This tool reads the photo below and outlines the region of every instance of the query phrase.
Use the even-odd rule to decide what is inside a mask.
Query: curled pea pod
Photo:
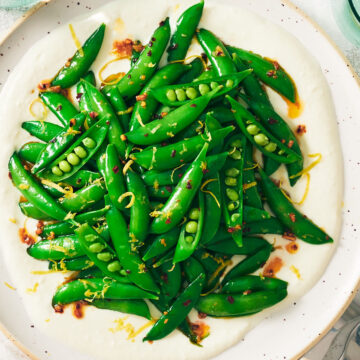
[[[317,226],[313,222],[298,211],[282,192],[281,189],[276,186],[260,167],[259,172],[260,174],[262,187],[264,194],[271,209],[281,223],[300,239],[311,244],[318,245],[333,242],[333,239]]]
[[[256,165],[253,160],[253,147],[251,143],[247,141],[245,146],[244,153],[244,160],[243,183],[243,190],[244,204],[248,206],[256,208],[261,209],[263,208],[262,201],[258,190],[257,183],[254,170]]]
[[[74,235],[65,236],[56,238],[52,240],[43,240],[36,243],[27,248],[27,253],[31,256],[39,260],[58,260],[72,258],[84,255],[84,252],[80,244],[78,237]]]
[[[101,200],[102,200],[105,194],[105,187],[103,183],[99,181],[99,182],[90,185],[81,189],[76,192],[70,197],[66,197],[59,199],[59,202],[65,210],[74,213],[83,211],[92,207],[96,203]]]
[[[79,271],[87,269],[94,267],[94,262],[93,262],[86,256],[80,256],[82,257],[78,257],[69,259],[62,259],[59,261],[54,261],[52,258],[49,263],[49,270],[60,271]]]
[[[219,76],[235,73],[237,70],[234,64],[230,55],[224,45],[213,33],[208,30],[204,29],[200,29],[197,33],[197,37],[200,43],[212,65],[214,72]]]
[[[187,169],[189,168],[190,164],[186,164],[177,169],[160,172],[155,170],[146,171],[142,176],[142,178],[147,186],[157,187],[158,186],[174,185],[178,183],[183,176]],[[219,154],[215,154],[207,157],[205,161],[208,169],[211,169],[211,171],[219,171],[224,165],[228,155],[227,151]]]
[[[41,236],[44,237],[50,236],[52,234],[56,236],[72,234],[76,228],[76,225],[71,223],[67,221],[62,221],[57,223],[49,224],[45,225],[42,230]],[[80,214],[74,217],[74,221],[81,224],[86,223],[90,225],[94,225],[101,222],[105,219],[105,215],[108,210],[108,206],[104,208],[99,210],[91,211],[86,213]]]
[[[147,124],[151,119],[156,110],[158,105],[158,101],[154,98],[152,90],[161,86],[166,86],[175,82],[179,77],[181,75],[188,71],[189,67],[190,66],[179,63],[175,63],[173,64],[169,64],[157,71],[147,83],[142,90],[137,98],[138,99],[134,106],[130,122],[130,131],[133,131],[143,125],[140,124]]]
[[[107,276],[114,279],[121,281],[124,277],[121,272],[122,268],[119,261],[117,259],[115,251],[106,242],[92,227],[87,224],[84,224],[75,230],[76,235],[78,236],[79,242],[84,252],[93,263]]]
[[[229,141],[227,145],[228,149],[233,149],[229,155],[229,159],[224,168],[225,169],[224,174],[222,177],[222,184],[224,184],[223,191],[223,212],[227,231],[230,232],[233,238],[240,248],[242,245],[242,236],[243,214],[243,180],[244,158],[244,150],[246,143],[246,138],[241,135],[234,135]]]
[[[167,199],[171,194],[174,190],[174,186],[170,186],[166,185],[168,186],[151,187],[147,187],[147,192],[150,198],[165,199]]]
[[[37,137],[40,141],[48,142],[57,136],[63,129],[61,126],[49,122],[41,121],[27,121],[22,123],[22,128],[27,131],[30,135]]]
[[[129,233],[131,241],[134,241],[133,245],[140,246],[145,240],[147,236],[149,228],[150,218],[149,214],[150,212],[150,207],[149,200],[146,188],[139,174],[130,170],[125,175],[127,191],[135,198],[130,209],[130,214]]]
[[[106,310],[117,311],[123,313],[131,314],[140,316],[145,318],[151,321],[151,315],[148,306],[144,300],[122,300],[116,299],[118,300],[112,299],[113,300],[107,299],[96,299],[90,303],[91,306],[95,306],[97,308]]]
[[[220,86],[207,94],[189,102],[174,110],[167,114],[163,119],[155,120],[145,125],[125,134],[128,140],[133,143],[139,145],[152,145],[169,139],[173,137],[182,130],[194,122],[207,106],[209,102],[220,88]]]
[[[250,74],[242,83],[242,87],[243,87],[246,95],[252,100],[272,107],[271,103],[267,94],[265,90],[257,78],[255,74]],[[250,67],[242,61],[234,52],[232,55],[232,57],[235,65],[238,71],[246,71]]]
[[[270,218],[272,219],[266,219],[261,221],[253,222],[249,224],[244,225],[243,229],[243,233],[246,235],[263,234],[276,234],[281,235],[285,233],[285,228],[281,223],[280,221],[275,218]]]
[[[258,116],[264,125],[266,129],[276,136],[280,138],[282,142],[297,153],[301,158],[301,159],[291,164],[287,164],[287,169],[290,183],[292,186],[296,184],[297,180],[299,180],[301,176],[297,175],[303,170],[303,164],[304,162],[300,147],[296,137],[292,131],[289,126],[276,112],[273,108],[262,104],[251,101],[249,103],[250,107],[257,117]],[[267,172],[270,176],[272,174]]]
[[[251,72],[251,69],[246,71],[214,78],[192,82],[192,83],[158,87],[152,91],[153,96],[161,103],[168,106],[182,106],[189,103],[192,103],[194,99],[204,96],[211,93],[211,90],[216,90],[219,86],[223,87],[211,98],[214,99],[220,97],[238,87],[241,81],[247,77]]]
[[[115,145],[109,144],[106,149],[105,157],[104,170],[104,179],[105,183],[111,202],[115,206],[120,210],[124,209],[124,202],[121,203],[118,201],[121,195],[126,192],[125,180],[122,172],[123,168],[118,155]]]
[[[178,78],[177,83],[180,84],[184,84],[189,83],[195,80],[204,70],[204,61],[200,58],[202,57],[196,57],[196,58],[188,64],[191,66],[190,70],[189,70],[184,74]]]
[[[161,147],[152,147],[152,149],[145,150],[139,153],[131,154],[130,158],[143,167],[149,170],[153,169],[159,171],[173,169],[178,166],[194,159],[205,143],[209,142],[209,150],[216,145],[230,133],[234,130],[234,126],[229,126],[211,133],[211,137],[207,138],[203,135],[199,135],[192,138],[177,142],[177,143]]]
[[[37,173],[45,168],[67,149],[76,139],[81,132],[80,130],[82,127],[85,120],[85,115],[81,113],[72,119],[66,127],[54,138],[49,142],[40,154],[35,164],[32,169],[32,173]],[[68,155],[67,161],[71,164],[75,165],[75,164],[79,159],[74,153],[75,157],[72,155]]]
[[[98,114],[99,121],[106,121],[109,125],[108,137],[109,143],[114,144],[116,147],[120,156],[124,158],[125,154],[126,146],[124,142],[121,138],[123,131],[118,118],[109,102],[108,102],[106,98],[96,87],[87,82],[81,79],[80,83],[84,86],[85,93],[89,100],[91,109]]]
[[[164,313],[147,334],[143,340],[144,341],[151,341],[158,340],[163,338],[169,334],[178,326],[184,321],[186,317],[191,310],[193,306],[197,301],[199,297],[204,284],[205,278],[204,274],[201,274],[192,282],[189,285],[176,299],[169,309],[167,310],[166,315]]]
[[[241,49],[229,46],[227,48],[231,53],[235,53],[239,58],[241,60],[246,63],[249,67],[253,69],[255,74],[260,78],[260,80],[288,99],[295,104],[297,94],[295,86],[293,81],[283,68],[280,66],[278,62],[274,61],[264,58],[257,54]]]
[[[59,220],[64,220],[67,214],[63,207],[54,200],[43,188],[31,175],[23,166],[19,157],[17,153],[14,153],[11,157],[8,164],[8,168],[10,173],[11,179],[13,183],[16,187],[28,201],[38,208],[43,212],[47,214],[54,219]]]
[[[52,217],[50,216],[46,213],[42,211],[37,207],[35,206],[30,202],[26,201],[27,202],[20,202],[19,205],[21,211],[25,216],[38,220],[42,220],[46,221],[48,220],[52,220]]]
[[[168,62],[176,61],[184,59],[186,55],[197,27],[200,21],[202,14],[204,6],[204,1],[200,0],[202,1],[190,7],[181,15],[177,21],[177,27],[170,40],[170,44],[167,50],[168,54]]]
[[[264,155],[281,163],[289,164],[302,159],[300,155],[276,138],[268,131],[265,128],[261,123],[257,121],[255,117],[241,105],[231,97],[226,96],[230,103],[234,112],[236,121],[240,129],[250,142],[261,151]]]
[[[142,289],[160,294],[160,291],[148,270],[142,261],[135,245],[129,237],[127,225],[121,213],[112,205],[107,213],[106,218],[109,228],[113,244],[119,260],[127,275],[130,280]]]
[[[223,281],[225,284],[229,280],[241,276],[250,274],[263,266],[269,258],[273,248],[271,244],[267,243],[264,247],[257,252],[248,256],[228,272]]]
[[[99,148],[105,139],[108,130],[108,126],[105,119],[96,123],[79,138],[60,156],[49,165],[50,170],[44,170],[39,175],[43,178],[56,182],[60,182],[72,176],[78,171],[89,161]],[[67,160],[70,159],[71,163]]]
[[[46,144],[37,142],[30,142],[25,144],[20,148],[20,149],[18,154],[20,158],[26,161],[34,164],[36,161],[39,155],[43,150],[46,146]]]
[[[222,286],[221,293],[231,293],[229,294],[238,293],[242,294],[247,291],[251,291],[251,293],[259,291],[267,291],[265,290],[273,291],[277,291],[286,290],[288,283],[282,280],[274,278],[268,278],[257,276],[251,275],[243,276],[229,281]]]
[[[70,62],[65,65],[54,78],[51,83],[52,86],[59,86],[62,88],[68,88],[77,83],[83,75],[85,75],[96,58],[100,50],[103,41],[105,30],[105,24],[101,24],[90,37],[86,40],[81,49],[77,50],[73,57],[71,58]]]
[[[180,223],[181,220],[188,210],[200,186],[203,175],[202,163],[205,161],[206,155],[209,146],[208,143],[204,144],[200,153],[186,172],[174,191],[166,202],[164,206],[160,211],[159,216],[154,219],[151,225],[150,230],[151,233],[160,234],[167,232]]]
[[[81,280],[81,279],[72,281],[59,287],[53,297],[52,302],[53,308],[57,305],[65,305],[77,301],[84,300],[88,300],[90,301],[98,299],[111,299],[116,300],[129,299],[156,299],[156,296],[133,285],[128,283],[127,279],[125,277],[125,281],[117,281],[105,278],[104,279],[95,278],[91,279]]]
[[[169,20],[168,18],[161,22],[159,27],[156,29],[149,42],[140,55],[137,61],[125,76],[120,80],[116,86],[124,98],[130,98],[135,95],[138,94],[142,87],[152,76],[156,70],[170,37],[170,31]]]
[[[204,194],[200,191],[198,195],[198,208],[194,208],[190,210],[188,214],[189,220],[186,224],[184,224],[176,247],[173,262],[174,263],[182,262],[191,256],[197,247],[201,238],[204,226]]]
[[[162,255],[174,247],[175,247],[179,237],[180,231],[179,227],[175,227],[166,233],[156,236],[150,246],[146,250],[142,258],[144,262],[148,260]]]
[[[260,209],[247,206],[243,206],[243,219],[245,224],[253,222],[261,221],[266,219],[270,219],[272,217],[271,216],[267,211]]]
[[[78,115],[78,111],[69,99],[60,93],[52,92],[41,92],[39,95],[42,101],[52,113],[56,116],[63,126],[67,126],[69,123],[69,121],[77,115]]]
[[[227,235],[228,237],[221,238],[221,241],[217,241],[206,245],[206,248],[212,251],[218,252],[229,255],[249,255],[255,253],[266,246],[267,242],[263,239],[258,237],[243,237],[243,246],[239,247],[234,241],[231,236]],[[217,236],[215,240],[218,240]]]
[[[286,288],[281,290],[269,291],[262,291],[251,293],[246,295],[240,294],[210,294],[200,298],[196,305],[197,310],[208,315],[216,317],[233,317],[249,315],[259,312],[280,302],[287,296],[287,292]]]

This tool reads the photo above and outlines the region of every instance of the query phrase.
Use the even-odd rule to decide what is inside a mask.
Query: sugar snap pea
[[[19,207],[21,211],[25,216],[38,220],[52,220],[52,217],[35,206],[30,202],[26,201],[27,202],[21,202],[19,203]]]
[[[21,147],[18,154],[20,158],[26,161],[34,164],[36,161],[39,155],[42,151],[45,148],[46,144],[37,142],[28,142]]]
[[[280,221],[273,217],[272,218],[250,223],[249,224],[245,224],[243,228],[243,232],[245,235],[264,234],[277,234],[281,235],[285,233],[285,228],[280,222]]]
[[[27,121],[22,123],[22,128],[28,132],[31,135],[38,138],[38,139],[42,141],[47,142],[54,138],[55,137],[61,132],[63,128],[60,126],[49,122],[41,121]]]
[[[59,271],[79,271],[87,269],[94,267],[94,263],[86,256],[79,256],[81,257],[77,257],[68,259],[62,259],[58,261],[54,261],[52,258],[49,263],[49,268],[50,270]]]
[[[204,70],[204,62],[202,58],[200,57],[196,57],[196,58],[188,64],[191,66],[190,70],[189,70],[184,74],[178,78],[177,83],[180,84],[184,84],[189,83],[195,80]]]

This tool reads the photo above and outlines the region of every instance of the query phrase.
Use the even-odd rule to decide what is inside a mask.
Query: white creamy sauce
[[[203,321],[210,326],[210,336],[203,340],[201,348],[190,344],[187,338],[177,331],[162,340],[151,344],[141,342],[149,327],[132,340],[127,340],[128,334],[124,331],[111,332],[109,328],[116,328],[115,319],[124,318],[125,314],[86,307],[84,319],[78,320],[72,314],[71,307],[67,307],[64,314],[56,314],[51,306],[51,299],[57,287],[63,280],[64,274],[35,275],[30,272],[37,270],[47,270],[47,263],[32,259],[26,252],[26,246],[18,240],[18,227],[23,225],[24,219],[17,206],[19,194],[8,179],[7,162],[14,148],[18,149],[24,142],[32,140],[21,128],[21,122],[32,119],[28,106],[37,96],[36,86],[40,80],[51,78],[76,49],[67,26],[61,26],[32,47],[19,63],[4,87],[1,96],[0,112],[1,126],[0,183],[2,201],[0,205],[2,240],[1,252],[12,277],[12,283],[16,288],[34,324],[59,341],[87,353],[97,359],[167,359],[208,359],[240,341],[246,333],[272,312],[284,309],[310,289],[321,276],[336,248],[336,244],[313,246],[298,240],[300,250],[291,256],[283,247],[272,253],[270,260],[279,255],[285,264],[276,276],[289,282],[289,295],[283,303],[254,316],[230,319],[199,319],[195,310],[190,314],[193,321]],[[309,194],[303,205],[298,208],[337,241],[341,227],[342,173],[341,154],[333,105],[327,85],[319,66],[298,41],[279,27],[264,19],[239,7],[229,7],[214,0],[208,0],[200,26],[211,30],[227,43],[248,49],[276,60],[285,68],[295,81],[304,109],[302,115],[295,120],[288,119],[286,105],[276,93],[270,92],[271,99],[275,107],[294,130],[298,124],[306,125],[307,132],[300,139],[306,166],[314,160],[307,154],[322,153],[322,161],[312,170]],[[146,43],[161,20],[170,15],[173,30],[178,16],[196,1],[156,0],[124,0],[111,3],[83,18],[76,19],[72,23],[81,43],[104,21],[107,26],[105,39],[100,53],[92,68],[97,75],[104,63],[115,57],[111,53],[113,41],[127,38],[138,39]],[[294,188],[286,187],[294,200],[301,199],[305,189],[306,180],[304,176]],[[129,70],[129,60],[111,63],[103,75]],[[136,330],[148,321],[136,316],[127,315],[126,323],[131,323]],[[287,245],[287,241],[278,236],[266,236],[270,242],[276,241],[276,245]],[[193,43],[190,52],[201,53],[200,45]],[[26,290],[33,287],[35,283],[39,283],[36,293],[30,293]],[[285,179],[285,173],[282,168],[277,175]],[[17,225],[8,221],[10,217],[17,219]],[[298,269],[301,279],[294,274],[293,268]],[[50,113],[48,121],[57,121]]]

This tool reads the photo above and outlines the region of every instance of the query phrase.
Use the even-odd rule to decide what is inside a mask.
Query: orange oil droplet
[[[299,117],[302,113],[304,108],[303,104],[297,94],[295,103],[293,103],[289,100],[283,96],[282,97],[285,102],[286,102],[288,109],[288,114],[287,114],[290,119],[295,119]]]

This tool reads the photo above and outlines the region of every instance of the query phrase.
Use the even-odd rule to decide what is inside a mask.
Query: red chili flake
[[[63,313],[64,311],[64,306],[60,305],[55,305],[54,308],[55,312],[58,313]]]
[[[116,175],[119,171],[119,165],[118,167],[117,165],[113,167],[112,170]]]
[[[191,104],[190,107],[195,108],[198,106],[195,104]]]
[[[270,70],[265,74],[269,77],[277,78],[276,77],[276,71],[274,70]]]
[[[128,74],[127,77],[129,79],[131,79],[131,74]],[[135,63],[137,60],[136,58]]]
[[[191,300],[189,299],[187,300],[183,303],[183,306],[187,307],[189,304],[190,306]]]
[[[93,111],[92,110],[89,114],[89,116],[93,119],[97,118],[99,114],[97,112]]]
[[[281,143],[284,144],[285,144],[286,140],[285,139],[281,139]]]
[[[159,26],[164,26],[165,25],[165,21],[161,21],[159,24]]]
[[[183,173],[179,173],[178,176],[180,179],[183,175]]]
[[[290,220],[295,223],[296,221],[296,217],[294,213],[290,213],[289,216]]]
[[[76,180],[76,182],[77,184],[81,184],[82,180],[80,178]]]
[[[56,111],[58,111],[62,110],[62,105],[58,105],[56,109]]]
[[[152,51],[150,49],[147,54],[149,56],[151,56],[152,55]]]
[[[234,302],[234,299],[230,294],[227,298],[228,302],[231,304],[235,303]]]
[[[148,137],[150,135],[147,133],[143,135],[145,136],[143,137]]]
[[[70,126],[70,127],[74,126],[76,122],[76,121],[73,117],[72,120],[71,118],[69,122]]]
[[[243,292],[243,295],[248,295],[252,293],[252,291],[251,290],[247,290]]]
[[[178,48],[178,44],[173,44],[169,47],[169,51],[172,51]]]
[[[190,190],[191,188],[192,190],[191,180],[189,180],[186,185],[186,188]]]
[[[161,277],[163,281],[167,284],[168,282],[168,275],[165,273],[166,274],[162,274]]]
[[[161,146],[167,146],[168,144],[168,143],[164,141],[164,142],[161,143]]]
[[[172,193],[173,189],[171,186],[166,186],[166,190],[170,193]]]
[[[233,227],[228,227],[227,231],[228,233],[232,233],[236,231],[237,230]]]
[[[79,102],[80,101],[83,95],[83,93],[77,93],[76,98]]]
[[[207,314],[202,312],[198,312],[198,315],[199,319],[203,319],[207,317]]]
[[[171,157],[175,157],[176,153],[176,152],[175,148],[171,153]]]
[[[209,171],[209,169],[205,168],[207,169],[203,169],[202,172],[204,175],[208,173]]]
[[[280,66],[278,62],[277,61],[273,61],[274,68],[275,70],[279,70]]]
[[[151,39],[152,42],[155,42],[156,40],[155,36],[154,38],[153,36]]]
[[[288,144],[289,149],[290,148],[294,145],[294,141],[292,140],[290,140]]]
[[[37,224],[36,234],[39,235],[41,235],[43,233],[44,223],[42,220],[39,220]]]
[[[12,176],[11,172],[8,172],[8,176],[10,180],[12,180]]]
[[[201,53],[201,55],[200,55],[202,59],[203,59],[206,63],[208,59],[206,54],[205,53]]]
[[[147,99],[148,95],[145,93],[146,94],[137,95],[136,98],[137,101],[145,101]]]
[[[168,112],[161,112],[160,116],[161,114],[161,118],[163,118],[168,115]]]
[[[132,273],[131,272],[131,270],[127,269],[125,272],[128,274]]]
[[[268,121],[269,124],[272,125],[278,123],[278,120],[271,118],[269,118]]]
[[[289,232],[284,232],[284,235],[283,233],[282,237],[287,240],[294,241],[296,240],[296,236],[293,233]]]
[[[170,224],[171,223],[171,219],[168,217],[165,222],[166,224]]]
[[[296,129],[296,133],[300,135],[304,135],[302,134],[306,133],[307,129],[306,131],[306,126],[304,125],[298,125]]]
[[[150,47],[152,47],[153,46],[153,42],[151,40],[148,45]]]
[[[109,125],[110,125],[110,121],[106,121],[106,124]]]

